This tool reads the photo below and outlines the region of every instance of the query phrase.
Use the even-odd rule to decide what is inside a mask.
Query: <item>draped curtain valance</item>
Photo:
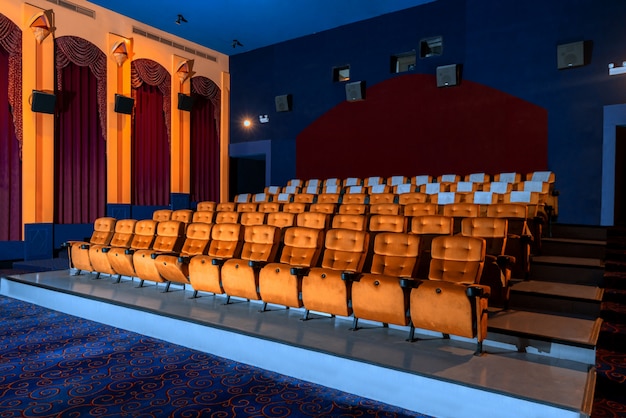
[[[0,14],[0,45],[9,55],[8,95],[8,101],[11,106],[16,137],[19,143],[20,155],[20,159],[23,140],[23,126],[22,103],[22,33],[18,26],[16,25],[4,15]]]
[[[191,90],[192,94],[197,94],[202,96],[211,101],[214,107],[214,117],[217,123],[218,136],[220,123],[219,125],[221,110],[221,91],[217,84],[208,78],[206,77],[198,76],[191,79]]]
[[[153,60],[145,59],[132,60],[131,67],[131,87],[136,90],[144,83],[152,86],[156,86],[163,95],[163,111],[165,115],[165,120],[169,142],[171,127],[171,77],[165,68]]]
[[[82,38],[71,36],[56,37],[56,54],[57,86],[58,90],[63,90],[61,71],[71,62],[79,66],[88,66],[97,80],[98,110],[102,133],[102,137],[106,140],[107,116],[106,85],[107,79],[107,70],[106,55],[92,43]]]

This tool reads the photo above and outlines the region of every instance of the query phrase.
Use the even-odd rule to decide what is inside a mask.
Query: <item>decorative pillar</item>
[[[226,72],[221,72],[221,107],[220,130],[220,202],[227,202],[229,199],[229,151],[230,133],[229,129],[230,111],[230,74]]]
[[[188,59],[174,55],[172,58],[172,63],[173,73],[171,90],[172,94],[171,107],[172,105],[171,138],[171,203],[172,209],[188,208],[190,203],[189,201],[190,187],[190,112],[187,110],[180,110],[178,104],[178,93],[190,95],[190,80],[193,75],[193,70],[194,60]]]

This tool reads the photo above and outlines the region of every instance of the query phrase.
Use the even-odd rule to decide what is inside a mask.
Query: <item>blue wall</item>
[[[441,35],[444,43],[443,56],[417,60],[415,73],[434,74],[436,66],[454,63],[463,63],[463,78],[503,91],[546,109],[548,114],[548,168],[556,173],[560,200],[559,223],[599,224],[602,201],[603,107],[626,102],[626,75],[608,77],[607,63],[626,61],[626,2],[619,0],[526,0],[522,2],[486,0],[438,0],[432,3],[231,57],[231,139],[233,143],[263,140],[272,140],[271,180],[274,185],[282,185],[296,174],[296,138],[303,129],[345,99],[344,84],[331,82],[331,73],[334,66],[350,64],[352,80],[366,80],[369,86],[398,76],[389,72],[390,55],[418,49],[420,39]],[[593,42],[590,65],[566,70],[557,70],[556,45],[583,40]],[[293,112],[275,113],[274,97],[282,94],[293,94]],[[245,131],[239,122],[245,117],[257,118],[261,114],[269,114],[270,122]],[[412,133],[407,123],[407,138]]]

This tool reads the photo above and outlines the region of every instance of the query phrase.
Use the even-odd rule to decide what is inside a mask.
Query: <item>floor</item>
[[[547,340],[535,350],[520,350],[519,339],[532,339],[522,335],[513,343],[494,341],[486,345],[483,356],[473,356],[476,346],[474,341],[456,338],[444,339],[437,333],[418,332],[419,342],[405,342],[409,330],[397,327],[385,328],[376,323],[361,322],[363,329],[351,332],[352,319],[314,315],[312,320],[300,321],[304,311],[274,306],[267,312],[259,312],[260,303],[231,298],[232,303],[225,306],[226,297],[202,293],[199,298],[191,298],[193,291],[173,284],[169,292],[163,294],[164,286],[151,283],[137,289],[138,282],[125,278],[118,284],[108,276],[95,280],[92,274],[71,275],[70,269],[38,273],[8,275],[0,281],[0,293],[4,295],[215,354],[224,357],[434,416],[531,417],[577,417],[590,415],[595,375],[594,365],[575,357],[546,355],[546,351],[552,351]],[[567,329],[577,338],[588,339],[594,324],[584,323],[591,330]]]

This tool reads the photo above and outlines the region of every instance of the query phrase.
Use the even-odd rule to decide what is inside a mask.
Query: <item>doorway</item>
[[[265,187],[266,163],[266,156],[263,154],[236,158],[230,157],[229,190],[229,201],[233,201],[235,196],[239,194],[246,193],[254,194],[263,192]]]
[[[616,127],[615,154],[615,181],[614,185],[615,189],[614,194],[614,225],[626,226],[626,150],[626,126],[621,125]]]

